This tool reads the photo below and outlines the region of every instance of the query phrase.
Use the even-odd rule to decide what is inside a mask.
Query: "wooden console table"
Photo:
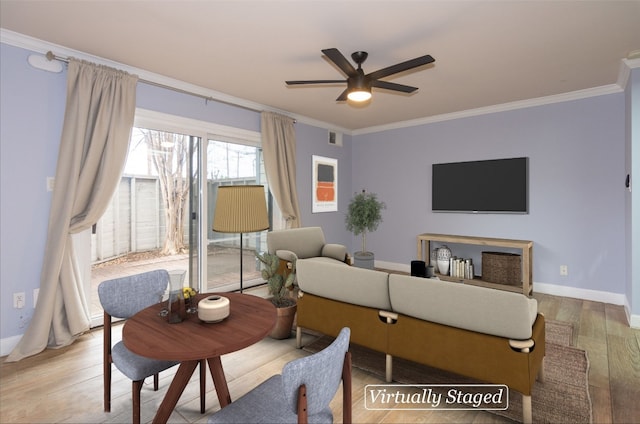
[[[521,249],[521,255],[523,275],[521,285],[513,285],[499,284],[485,281],[480,278],[466,279],[458,277],[452,277],[447,275],[437,274],[440,279],[487,287],[497,289],[523,293],[528,296],[532,294],[533,290],[532,271],[532,257],[533,241],[467,236],[435,234],[425,233],[417,236],[417,259],[425,261],[428,265],[430,261],[431,242],[446,243],[452,243],[499,247]]]

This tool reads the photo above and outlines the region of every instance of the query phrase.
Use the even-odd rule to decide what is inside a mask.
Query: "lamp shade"
[[[213,231],[225,233],[242,233],[262,231],[269,228],[269,223],[266,205],[264,186],[260,185],[241,185],[237,186],[222,186],[218,188],[217,198],[213,224]]]

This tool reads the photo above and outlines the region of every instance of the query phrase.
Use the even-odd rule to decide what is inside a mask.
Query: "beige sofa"
[[[307,328],[335,337],[343,326],[351,327],[351,342],[386,354],[386,377],[389,382],[393,379],[392,364],[395,356],[452,372],[492,384],[504,384],[523,394],[523,422],[531,422],[531,390],[537,377],[542,377],[543,361],[545,353],[544,317],[537,313],[537,301],[517,293],[371,270],[313,259],[297,260],[297,275],[300,292],[298,301],[297,340],[299,348],[301,343],[301,329]]]

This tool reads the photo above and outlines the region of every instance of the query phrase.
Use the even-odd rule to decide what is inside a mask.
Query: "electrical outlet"
[[[20,292],[18,293],[14,293],[13,296],[13,307],[19,309],[24,308],[25,304],[25,294],[24,292]]]
[[[560,268],[560,275],[563,276],[568,276],[568,266],[566,265],[561,265]]]

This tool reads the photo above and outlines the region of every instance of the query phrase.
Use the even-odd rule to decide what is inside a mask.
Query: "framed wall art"
[[[327,212],[338,211],[338,206],[337,200],[338,194],[338,163],[336,159],[313,155],[312,158],[312,213]]]

